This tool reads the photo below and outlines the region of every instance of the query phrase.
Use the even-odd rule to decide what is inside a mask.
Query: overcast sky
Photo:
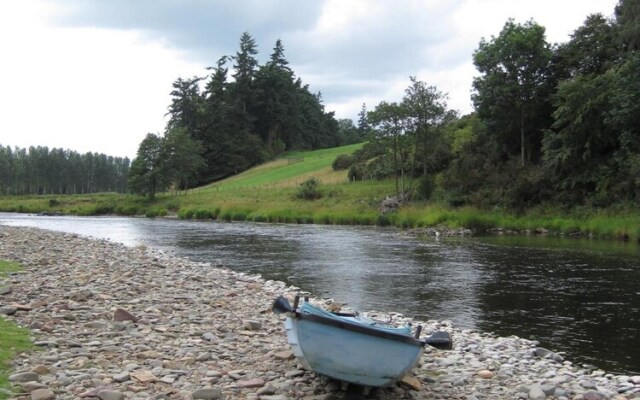
[[[610,18],[618,0],[188,0],[0,0],[0,144],[25,148],[34,145],[68,148],[82,153],[90,151],[134,158],[139,143],[148,132],[161,133],[164,129],[172,82],[179,77],[203,76],[221,56],[236,54],[241,33],[249,32],[257,42],[261,64],[270,54],[277,38],[281,38],[292,69],[315,92],[321,91],[327,111],[335,111],[337,118],[355,118],[364,102],[371,111],[381,100],[400,101],[412,75],[449,94],[448,105],[464,114],[472,111],[470,96],[472,78],[476,73],[472,63],[472,55],[482,37],[489,39],[498,34],[509,17],[520,23],[532,19],[547,28],[547,40],[551,43],[564,43],[589,14],[600,12]]]

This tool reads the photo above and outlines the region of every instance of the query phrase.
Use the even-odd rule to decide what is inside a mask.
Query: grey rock
[[[589,389],[595,389],[597,386],[593,381],[589,380],[582,380],[578,383],[584,388]]]
[[[597,391],[590,391],[583,394],[583,400],[604,400],[608,397],[604,395],[604,394]]]
[[[217,388],[210,387],[208,388],[202,388],[194,391],[191,395],[193,399],[212,400],[217,400],[223,398],[221,389]]]
[[[125,398],[124,394],[122,392],[114,390],[101,390],[98,394],[98,398],[101,400],[124,400]]]
[[[211,332],[207,332],[202,335],[202,339],[213,342],[218,340],[217,336]]]
[[[0,295],[4,295],[9,294],[12,292],[12,286],[10,285],[3,285],[5,286],[0,286]]]
[[[124,382],[129,380],[130,379],[130,375],[129,372],[123,372],[116,374],[113,376],[113,380],[117,382]]]
[[[25,392],[29,393],[37,389],[44,389],[49,387],[45,384],[39,382],[33,381],[28,381],[30,382],[25,382],[20,384],[20,385]]]
[[[530,387],[528,394],[528,399],[533,400],[542,400],[546,399],[547,396],[540,385],[539,384],[535,384]]]
[[[255,331],[262,329],[262,323],[258,321],[254,320],[247,320],[245,321],[244,322],[243,327],[248,330]]]
[[[10,316],[16,314],[17,310],[19,310],[15,307],[11,306],[0,306],[0,314],[2,314]]]
[[[558,362],[562,362],[564,361],[563,357],[547,349],[540,347],[539,347],[533,350],[534,355],[541,358],[545,358]]]
[[[552,384],[543,384],[545,385],[541,385],[541,388],[544,393],[548,396],[554,395],[555,389],[556,391],[556,386]]]
[[[40,382],[40,375],[34,372],[20,372],[22,373],[17,373],[9,376],[9,381],[14,383],[27,382],[33,381]]]
[[[55,399],[56,395],[55,394],[51,389],[47,388],[43,388],[41,389],[37,389],[31,392],[31,397],[30,395],[31,400],[50,400]]]
[[[129,321],[136,322],[138,321],[138,318],[126,310],[122,309],[123,308],[120,308],[116,309],[113,315],[113,320],[117,322]]]

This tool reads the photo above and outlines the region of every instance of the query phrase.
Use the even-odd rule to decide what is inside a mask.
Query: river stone
[[[244,328],[247,330],[253,331],[257,331],[261,329],[262,327],[262,323],[258,321],[254,320],[247,320],[245,321],[244,322]]]
[[[125,398],[124,394],[122,392],[114,390],[101,390],[98,394],[98,398],[101,400],[124,400]]]
[[[274,357],[279,360],[292,360],[294,357],[294,355],[292,351],[288,350],[284,351],[282,351],[280,352],[274,353]]]
[[[259,378],[253,378],[255,379],[245,380],[240,380],[237,382],[238,386],[242,387],[243,388],[254,388],[261,387],[265,385],[265,381]]]
[[[479,370],[477,374],[480,378],[485,379],[491,379],[494,375],[492,371],[488,370]]]
[[[9,381],[12,382],[17,382],[15,383],[34,381],[39,382],[40,380],[40,375],[34,372],[22,372],[20,373],[14,374],[9,376]]]
[[[202,335],[202,337],[203,339],[209,341],[217,341],[217,336],[211,332],[207,332]]]
[[[39,382],[33,381],[28,381],[30,382],[25,382],[20,384],[21,388],[22,387],[23,391],[29,393],[37,389],[44,389],[49,387],[45,384]]]
[[[413,376],[406,374],[408,375],[404,375],[400,382],[404,385],[416,391],[420,390],[422,385],[421,384],[420,380]]]
[[[207,400],[215,400],[222,399],[222,393],[221,389],[217,388],[210,387],[206,388],[199,389],[194,391],[191,395],[194,400],[198,399]]]
[[[40,375],[45,375],[50,373],[51,372],[50,369],[43,365],[37,365],[31,369],[31,372],[34,372]]]
[[[4,295],[9,294],[12,292],[12,287],[9,285],[5,285],[7,286],[0,286],[0,295]]]
[[[129,372],[124,372],[116,374],[113,376],[113,380],[117,382],[124,382],[129,380],[130,379],[130,375]]]
[[[18,311],[17,307],[9,306],[0,306],[0,314],[8,315],[9,316],[13,315]]]
[[[539,384],[535,384],[530,387],[528,394],[528,399],[531,400],[542,400],[546,399],[547,396]]]
[[[41,389],[37,389],[33,391],[32,391],[30,396],[31,400],[50,400],[55,399],[56,395],[55,394],[51,389],[47,388],[43,388]]]
[[[117,309],[116,309],[113,315],[113,320],[117,322],[128,321],[137,322],[138,318],[126,310],[122,309],[123,308],[119,308]]]
[[[603,394],[597,391],[590,391],[583,394],[583,400],[604,400],[608,397]]]
[[[563,357],[547,349],[541,347],[537,347],[533,352],[535,356],[542,358],[546,358],[560,363],[564,361]]]

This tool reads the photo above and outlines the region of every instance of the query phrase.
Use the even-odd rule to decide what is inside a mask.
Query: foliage
[[[296,197],[299,199],[308,200],[314,200],[318,199],[322,197],[322,195],[319,189],[320,182],[316,177],[312,177],[302,183],[299,187],[296,193]]]
[[[500,153],[504,157],[520,156],[521,165],[525,165],[526,160],[536,162],[539,158],[543,130],[551,125],[551,94],[555,84],[551,70],[552,50],[545,38],[545,28],[532,21],[522,24],[517,24],[511,19],[506,22],[499,36],[487,41],[483,38],[473,56],[474,63],[481,75],[474,78],[472,99],[479,117],[485,121],[492,135],[496,135]]]
[[[238,52],[233,56],[222,55],[208,77],[195,77],[191,79],[178,79],[174,84],[173,98],[169,111],[170,119],[166,131],[181,127],[201,149],[199,153],[204,159],[205,166],[198,169],[197,179],[189,178],[187,187],[214,181],[239,173],[287,151],[326,148],[339,145],[341,141],[338,124],[332,113],[324,111],[320,94],[311,93],[290,68],[284,54],[284,47],[281,40],[277,40],[269,60],[266,64],[260,66],[257,60],[258,48],[251,34],[244,32],[241,37]],[[233,81],[228,79],[228,63],[233,63]],[[205,82],[203,91],[200,82]]]
[[[137,156],[132,163],[129,184],[132,192],[147,196],[152,200],[155,196],[156,192],[165,188],[167,184],[167,177],[163,168],[162,148],[163,144],[163,138],[153,134],[148,134],[140,145],[137,152]]]
[[[355,159],[352,155],[346,154],[339,154],[335,159],[332,164],[332,167],[335,171],[348,169],[350,166],[354,164],[355,160]]]
[[[80,154],[73,151],[39,146],[26,149],[6,147],[0,146],[0,195],[55,194],[77,194],[110,191],[125,193],[127,189],[127,180],[130,163],[130,159],[109,156],[97,153],[90,153]]]

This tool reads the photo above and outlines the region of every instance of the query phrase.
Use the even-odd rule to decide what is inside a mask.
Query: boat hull
[[[416,365],[423,351],[423,343],[410,337],[400,337],[401,335],[386,334],[357,327],[353,330],[349,323],[340,325],[317,317],[311,318],[297,314],[287,317],[285,324],[288,339],[294,354],[305,367],[321,374],[343,381],[371,387],[387,387],[398,381]]]

